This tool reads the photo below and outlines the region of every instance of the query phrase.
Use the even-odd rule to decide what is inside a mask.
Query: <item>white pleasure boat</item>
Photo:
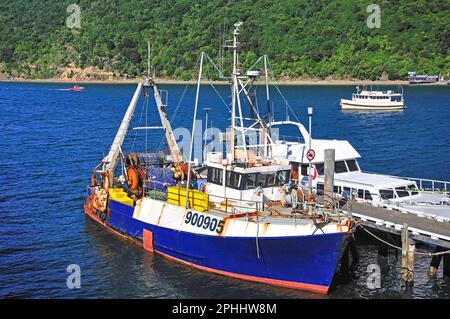
[[[423,185],[418,185],[417,180],[387,175],[368,173],[361,170],[358,160],[361,156],[349,142],[344,140],[331,140],[311,139],[311,148],[315,153],[315,157],[311,162],[313,168],[309,171],[309,160],[307,156],[309,148],[309,133],[301,123],[290,121],[282,122],[271,122],[270,127],[289,125],[296,126],[305,142],[290,142],[282,139],[274,140],[272,146],[272,157],[280,159],[287,159],[292,167],[291,176],[303,187],[307,187],[311,176],[313,186],[319,194],[323,194],[324,184],[324,150],[329,149],[335,149],[335,161],[334,192],[339,197],[352,197],[355,201],[365,202],[376,205],[390,205],[403,208],[409,212],[438,218],[450,219],[450,209],[448,195],[448,186],[450,182],[437,182],[442,184],[441,191],[436,191],[436,187],[429,191],[425,191]],[[429,180],[430,185],[435,182]]]
[[[397,110],[405,108],[404,104],[403,93],[396,93],[392,90],[382,91],[377,91],[369,90],[365,88],[360,89],[358,85],[357,89],[357,93],[352,94],[352,100],[341,99],[340,104],[342,110]]]

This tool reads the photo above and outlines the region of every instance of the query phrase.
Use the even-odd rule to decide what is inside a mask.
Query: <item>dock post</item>
[[[335,149],[326,149],[324,152],[324,162],[325,160],[324,169],[325,174],[324,179],[324,204],[325,208],[328,208],[334,204],[334,183],[335,161]]]
[[[432,258],[428,272],[429,277],[435,277],[439,268],[442,258],[443,260],[443,275],[449,277],[450,277],[450,257],[449,253],[444,255],[434,255]],[[434,252],[435,253],[439,253],[447,250],[442,247],[438,246],[437,246]]]
[[[439,268],[442,259],[442,255],[434,255],[432,258],[431,262],[429,267],[428,274],[430,277],[435,277]],[[444,251],[443,247],[437,246],[434,252],[434,253],[438,253]]]
[[[401,276],[403,281],[407,282],[413,282],[414,278],[414,267],[415,247],[415,243],[413,240],[409,239],[408,226],[407,224],[404,224],[402,231],[402,267]]]
[[[443,275],[449,277],[450,277],[450,256],[449,254],[445,254],[443,257]]]

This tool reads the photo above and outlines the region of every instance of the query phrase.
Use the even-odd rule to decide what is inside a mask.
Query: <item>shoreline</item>
[[[408,81],[398,80],[378,80],[374,81],[368,80],[327,80],[305,79],[294,79],[290,80],[284,80],[272,81],[272,83],[279,85],[295,85],[299,86],[306,85],[342,86],[359,85],[380,85],[384,86],[401,85],[408,86],[410,85]],[[33,79],[11,78],[0,78],[0,83],[26,83],[49,84],[108,84],[112,85],[129,84],[135,84],[141,80],[139,79],[125,79],[121,80],[117,79],[113,80],[80,80],[78,81],[70,79]],[[187,81],[168,79],[157,79],[158,83],[164,85],[173,85],[196,84],[198,81],[192,80]],[[442,81],[437,83],[425,84],[413,84],[413,86],[443,86],[447,85],[447,82]],[[229,83],[225,81],[212,81],[212,83],[216,85],[226,85]],[[211,81],[202,81],[202,84],[210,84]],[[256,81],[255,84],[264,84],[264,81]]]

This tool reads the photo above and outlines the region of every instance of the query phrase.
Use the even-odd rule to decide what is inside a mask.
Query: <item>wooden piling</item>
[[[446,276],[450,277],[450,257],[449,253],[444,255],[434,255],[432,258],[428,272],[429,277],[435,277],[439,268],[441,262],[443,259],[443,272],[444,276]],[[434,253],[438,253],[448,250],[442,247],[438,246],[437,246],[434,252]]]
[[[334,184],[335,162],[335,149],[326,149],[324,152],[324,174],[325,172],[324,181],[324,205],[327,209],[334,204]]]
[[[450,254],[447,254],[443,255],[443,275],[449,277],[450,277]]]
[[[412,282],[414,279],[414,268],[415,246],[415,242],[409,238],[408,225],[404,224],[403,226],[401,239],[402,237],[402,266],[401,277],[403,281],[408,282]]]
[[[439,268],[442,259],[442,255],[434,255],[432,258],[431,262],[429,267],[428,274],[430,277],[435,277]],[[444,250],[442,247],[439,246],[438,245],[434,251],[434,253],[438,253]]]

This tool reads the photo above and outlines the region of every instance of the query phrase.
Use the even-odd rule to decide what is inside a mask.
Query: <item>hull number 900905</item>
[[[205,216],[194,212],[189,211],[186,215],[185,222],[185,224],[189,224],[193,226],[195,226],[199,228],[203,228],[204,230],[208,230],[212,232],[217,232],[215,233],[220,234],[223,232],[225,223],[224,221],[217,218],[213,218],[209,216]]]

